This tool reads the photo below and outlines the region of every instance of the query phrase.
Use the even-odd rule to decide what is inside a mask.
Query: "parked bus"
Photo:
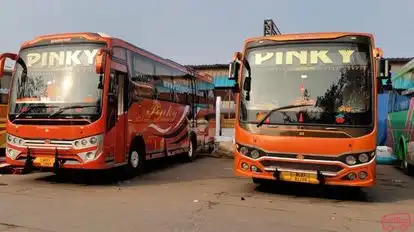
[[[306,33],[275,35],[247,39],[244,44],[243,51],[234,53],[234,61],[230,64],[229,79],[236,80],[237,104],[236,111],[234,168],[236,175],[251,177],[256,184],[265,179],[319,184],[367,187],[375,184],[376,170],[375,158],[377,131],[377,91],[390,88],[390,84],[383,86],[380,80],[388,78],[388,61],[382,58],[382,50],[375,47],[372,34],[352,33]]]
[[[4,67],[5,57],[16,61],[10,93],[10,101],[7,122],[7,136],[6,162],[15,167],[50,169],[57,173],[63,169],[106,169],[123,165],[129,173],[140,173],[146,160],[185,153],[190,161],[194,158],[195,152],[201,149],[211,149],[214,145],[215,126],[214,117],[215,108],[214,99],[214,85],[211,76],[201,74],[196,71],[137,47],[120,39],[111,37],[102,33],[66,33],[40,36],[23,44],[18,54],[2,54],[0,61],[0,68]]]
[[[412,124],[413,122],[414,98],[414,59],[413,59],[403,67],[392,79],[393,87],[393,91],[389,93],[389,99],[387,123],[387,146],[391,148],[393,155],[400,161],[401,167],[407,174],[412,175],[414,174],[414,128]]]
[[[11,75],[12,75],[12,71],[9,67],[4,70],[4,76],[0,81],[0,168],[5,165],[5,157],[6,137],[6,119],[7,115],[8,97]]]

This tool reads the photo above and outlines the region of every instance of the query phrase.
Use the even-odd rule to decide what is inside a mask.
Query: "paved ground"
[[[130,180],[117,182],[118,177],[114,174],[107,173],[104,181],[90,181],[91,177],[80,175],[56,182],[55,177],[45,173],[20,176],[4,175],[0,177],[0,230],[13,232],[22,231],[88,231],[115,232],[134,231],[207,231],[211,232],[234,231],[307,231],[381,231],[381,216],[399,212],[410,212],[414,221],[414,179],[403,175],[400,171],[388,166],[379,166],[378,185],[371,190],[364,190],[360,195],[355,196],[341,188],[327,188],[319,189],[312,186],[292,184],[275,185],[271,187],[257,186],[248,179],[237,178],[233,176],[231,160],[208,158],[202,158],[191,164],[175,159],[168,165],[164,162],[153,163],[152,172]],[[406,231],[414,231],[413,226]]]

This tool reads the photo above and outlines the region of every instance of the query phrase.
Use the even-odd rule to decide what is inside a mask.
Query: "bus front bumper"
[[[352,186],[357,187],[370,187],[375,185],[376,169],[376,165],[375,158],[365,164],[358,165],[351,167],[333,162],[332,163],[326,162],[321,163],[319,162],[295,161],[289,161],[269,158],[269,159],[254,160],[236,153],[234,164],[234,168],[236,176],[250,177],[260,179],[275,180],[291,182],[325,185]]]
[[[41,168],[46,170],[51,169],[55,170],[60,169],[92,169],[90,170],[108,169],[114,167],[115,163],[113,158],[104,155],[103,150],[97,147],[84,150],[65,149],[57,148],[53,149],[37,148],[25,148],[8,145],[6,149],[6,162],[13,167],[23,167],[27,169],[32,169]]]

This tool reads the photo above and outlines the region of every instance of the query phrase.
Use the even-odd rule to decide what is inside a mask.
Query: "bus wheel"
[[[254,184],[264,184],[266,180],[259,178],[252,177],[252,180]]]
[[[410,176],[414,175],[414,166],[409,163],[408,160],[408,155],[407,153],[404,157],[404,160],[402,162],[402,167],[404,171],[407,175],[412,175]]]
[[[143,151],[144,150],[139,148],[142,146],[139,146],[135,144],[135,145],[132,146],[128,156],[128,162],[126,167],[126,171],[128,175],[136,175],[141,174],[143,170],[144,160],[144,156],[145,152]]]
[[[192,160],[193,162],[196,156],[195,152],[197,145],[197,143],[194,135],[192,133],[189,138],[190,142],[189,140],[189,148],[187,152],[186,153],[187,157],[186,155],[187,160],[191,162]]]

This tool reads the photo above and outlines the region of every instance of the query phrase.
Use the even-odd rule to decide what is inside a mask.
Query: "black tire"
[[[405,154],[404,156],[404,160],[403,160],[401,165],[404,172],[406,174],[410,176],[414,176],[414,166],[409,163],[408,160],[408,154]]]
[[[131,146],[128,156],[128,161],[125,167],[125,171],[128,176],[135,176],[140,174],[143,173],[144,169],[145,155],[145,144],[142,143],[144,142],[134,142]]]
[[[259,178],[252,177],[252,180],[254,184],[260,184],[264,183],[264,180]]]
[[[196,152],[195,152],[197,148],[197,143],[195,135],[192,132],[189,137],[189,150],[185,153],[186,155],[186,160],[190,162],[194,161],[196,158]]]

